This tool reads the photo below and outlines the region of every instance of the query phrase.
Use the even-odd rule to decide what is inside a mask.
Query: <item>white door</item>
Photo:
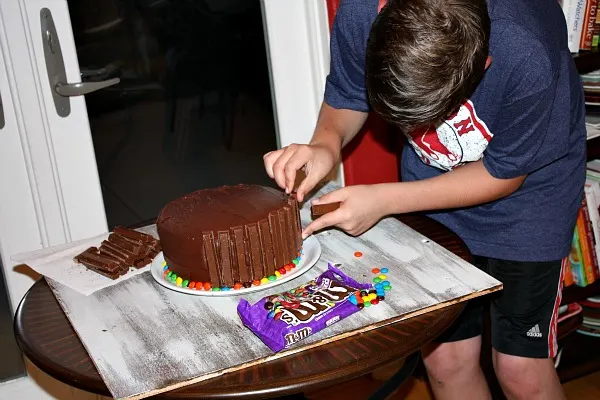
[[[211,186],[243,182],[270,184],[262,168],[262,154],[276,146],[307,141],[311,136],[322,95],[328,64],[328,27],[325,1],[293,0],[194,0],[173,2],[165,0],[0,0],[0,35],[3,64],[0,73],[5,122],[0,134],[1,154],[0,241],[4,270],[14,308],[33,280],[15,270],[9,259],[14,254],[96,235],[117,224],[131,224],[152,219],[166,202],[189,191]],[[84,96],[57,96],[57,83],[100,82],[119,77],[120,83]],[[56,73],[61,69],[56,54],[61,52],[65,76]],[[63,86],[64,95],[70,88]]]
[[[9,257],[20,252],[33,250],[95,235],[106,230],[106,220],[84,99],[82,96],[69,98],[70,113],[65,117],[59,116],[56,111],[44,60],[43,39],[41,24],[42,9],[51,7],[65,61],[67,82],[80,82],[79,70],[65,1],[40,1],[0,0],[0,18],[3,67],[0,78],[6,124],[0,136],[0,167],[2,194],[0,198],[0,240],[3,266],[13,308],[17,306],[23,294],[33,282],[32,277],[14,270]]]

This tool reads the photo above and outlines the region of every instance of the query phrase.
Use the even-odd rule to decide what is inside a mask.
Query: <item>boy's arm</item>
[[[290,192],[296,184],[296,171],[303,168],[307,174],[296,190],[298,198],[301,202],[305,195],[334,168],[341,155],[341,148],[355,137],[366,120],[369,112],[365,79],[365,55],[364,50],[370,26],[376,16],[377,0],[346,0],[340,3],[332,28],[330,42],[331,57],[330,72],[327,77],[324,96],[314,133],[308,146],[301,144],[292,144],[281,149],[266,154],[264,158],[267,174],[274,179],[280,187]]]
[[[314,134],[309,144],[326,146],[336,154],[340,153],[342,148],[353,139],[363,126],[369,114],[364,112],[347,109],[336,109],[329,105],[324,101],[322,104]]]
[[[467,164],[449,172],[435,177],[419,181],[376,185],[376,190],[380,193],[386,215],[418,211],[448,209],[467,207],[490,202],[510,195],[520,187],[527,175],[506,179],[494,178],[487,170],[482,160]]]
[[[265,166],[268,175],[275,179],[279,186],[285,189],[287,193],[291,193],[297,183],[297,171],[304,167],[306,175],[295,190],[299,201],[303,201],[305,195],[313,189],[335,166],[341,156],[341,149],[359,132],[369,113],[342,108],[336,109],[323,102],[313,137],[308,145],[294,144],[273,152],[268,153],[264,156]]]
[[[307,237],[314,232],[330,226],[337,226],[354,236],[363,233],[384,216],[417,211],[461,208],[489,202],[509,195],[519,188],[526,176],[504,179],[494,178],[487,170],[482,161],[478,161],[460,167],[448,173],[420,181],[350,186],[331,192],[312,202],[319,205],[339,202],[339,208],[327,213],[311,222],[303,231],[303,237]]]
[[[340,154],[341,149],[354,138],[366,121],[370,108],[368,103],[365,76],[365,48],[371,23],[375,17],[376,1],[347,0],[340,3],[332,26],[330,42],[330,70],[326,80],[324,97],[315,130],[310,144],[325,145],[333,149],[336,155]]]

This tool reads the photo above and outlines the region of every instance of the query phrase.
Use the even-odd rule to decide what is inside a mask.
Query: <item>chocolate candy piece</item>
[[[108,241],[132,253],[137,256],[139,255],[142,248],[142,242],[133,242],[124,238],[124,237],[117,234],[111,233],[108,238]]]
[[[315,204],[311,205],[311,214],[316,217],[321,216],[325,214],[336,210],[340,207],[341,203],[342,202],[332,202],[334,203],[319,204]]]
[[[131,265],[135,259],[135,254],[128,252],[113,244],[107,241],[103,241],[99,249],[99,252],[117,259],[121,264],[126,265]]]
[[[101,270],[110,273],[118,272],[122,267],[116,259],[110,258],[105,255],[99,253],[97,248],[91,247],[85,251],[75,257],[75,261],[82,264],[94,269]]]
[[[250,288],[252,285],[252,283],[250,282],[244,282],[243,285],[244,288]]]
[[[369,289],[371,284],[361,284],[346,275],[330,263],[328,269],[313,281],[299,287],[280,294],[275,294],[261,299],[252,306],[246,299],[240,299],[237,310],[243,324],[253,331],[270,349],[276,352],[288,347],[301,340],[358,311],[364,305],[359,303],[358,307],[350,301],[350,297],[357,291]]]
[[[156,239],[152,236],[144,233],[129,229],[119,226],[118,226],[113,229],[113,232],[120,235],[134,240],[152,244],[156,242]]]
[[[134,264],[135,267],[139,269],[140,268],[152,262],[151,258],[147,257],[146,258],[140,259],[137,260]]]
[[[97,248],[91,247],[74,258],[75,261],[84,265],[89,269],[97,273],[112,279],[116,279],[127,272],[127,267],[120,264],[118,260],[99,252]]]

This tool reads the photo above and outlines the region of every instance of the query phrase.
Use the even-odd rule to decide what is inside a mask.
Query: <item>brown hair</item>
[[[439,123],[458,108],[463,101],[471,95],[483,75],[489,50],[490,21],[485,0],[390,0],[387,6],[383,8],[373,24],[367,47],[366,68],[367,88],[371,107],[387,121],[407,133],[426,125]]]

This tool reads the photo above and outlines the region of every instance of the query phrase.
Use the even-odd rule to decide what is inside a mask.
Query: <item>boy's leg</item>
[[[492,329],[492,345],[494,349],[493,358],[495,371],[503,390],[509,399],[565,399],[564,394],[556,373],[552,359],[556,354],[557,348],[556,338],[558,310],[562,285],[562,261],[527,263],[490,259],[488,273],[504,283],[504,290],[492,299],[490,312]]]
[[[437,400],[454,399],[490,399],[491,397],[480,363],[483,306],[485,302],[483,299],[476,299],[469,302],[463,312],[449,329],[432,343],[423,349],[422,354],[432,390]],[[475,258],[475,264],[486,272],[487,268],[487,259],[481,258]]]
[[[462,400],[467,398],[481,400],[491,399],[491,397],[487,383],[479,362],[479,358],[481,346],[481,336],[447,343],[433,343],[427,346],[422,352],[424,363],[426,367],[430,385],[436,400]]]
[[[509,355],[498,352],[494,348],[493,353],[494,368],[506,397],[510,400],[515,399],[523,399],[566,400],[563,389],[557,376],[553,361],[549,358],[544,359],[528,358]]]

